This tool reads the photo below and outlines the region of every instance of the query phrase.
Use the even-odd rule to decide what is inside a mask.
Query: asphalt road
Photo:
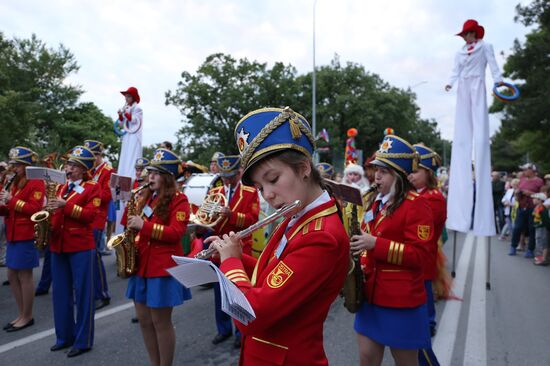
[[[439,321],[439,331],[434,340],[434,348],[442,365],[550,365],[550,353],[546,348],[550,343],[550,267],[535,267],[527,258],[506,256],[508,244],[493,238],[491,242],[491,291],[485,290],[487,239],[457,234],[457,275],[454,293],[463,300],[436,303]],[[124,296],[127,281],[115,277],[114,255],[105,258],[112,300],[112,304],[96,313],[95,342],[93,351],[73,359],[68,359],[63,351],[50,353],[49,349],[54,343],[51,294],[36,298],[34,308],[35,326],[16,333],[0,332],[0,363],[4,365],[107,365],[120,364],[147,365],[147,357],[138,325],[132,324],[133,306]],[[173,319],[176,330],[177,344],[174,365],[236,365],[239,351],[232,348],[232,339],[215,347],[210,341],[215,334],[213,290],[195,287],[192,300],[174,309]],[[356,337],[353,328],[353,316],[344,309],[340,298],[333,305],[325,325],[325,348],[331,365],[358,365]],[[16,316],[16,307],[9,288],[0,286],[0,324],[5,324]],[[451,268],[453,237],[452,233],[445,247]],[[387,349],[383,365],[393,365],[391,356]],[[6,278],[6,268],[0,268],[0,281]],[[36,280],[40,272],[35,270]]]

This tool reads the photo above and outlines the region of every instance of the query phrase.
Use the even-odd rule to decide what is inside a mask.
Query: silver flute
[[[298,210],[301,204],[301,200],[296,200],[289,204],[285,205],[270,215],[245,229],[236,233],[235,236],[237,239],[241,239],[251,234],[256,230],[265,226],[271,223],[284,216],[285,218],[294,215]],[[195,255],[195,258],[204,260],[209,258],[217,251],[212,246],[204,250],[203,250]]]

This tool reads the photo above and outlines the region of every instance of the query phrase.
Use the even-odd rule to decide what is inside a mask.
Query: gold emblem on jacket
[[[431,229],[429,225],[418,225],[417,230],[417,234],[419,239],[424,240],[428,240],[430,236],[430,231]]]
[[[279,262],[277,266],[271,271],[267,278],[267,282],[269,287],[276,289],[282,287],[288,280],[292,276],[293,272],[289,267],[282,262]]]

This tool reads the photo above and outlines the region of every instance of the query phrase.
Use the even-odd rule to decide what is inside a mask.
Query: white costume
[[[135,163],[138,158],[142,157],[142,130],[143,114],[142,110],[137,103],[133,103],[131,106],[125,105],[121,112],[123,116],[128,112],[131,116],[131,121],[127,121],[124,116],[124,129],[127,133],[122,137],[120,157],[117,171],[119,175],[134,177],[135,173]]]
[[[489,134],[489,126],[485,82],[485,70],[488,62],[495,84],[502,81],[501,75],[496,62],[492,46],[480,39],[474,44],[465,44],[455,57],[454,68],[448,85],[453,85],[458,79],[455,127],[453,140],[447,209],[447,228],[463,232],[469,231],[472,220],[472,211],[474,203],[474,183],[472,179],[472,144],[474,147],[475,191],[475,206],[473,214],[473,234],[481,236],[491,236],[496,234],[493,205],[491,178],[491,164]]]

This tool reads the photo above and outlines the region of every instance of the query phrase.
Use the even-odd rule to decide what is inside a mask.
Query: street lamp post
[[[316,68],[315,53],[316,55],[315,46],[315,12],[317,0],[314,0],[313,9],[313,61],[312,84],[312,130],[314,138],[316,138]],[[314,154],[313,158],[315,163],[317,163],[318,157],[317,153],[314,150]]]

